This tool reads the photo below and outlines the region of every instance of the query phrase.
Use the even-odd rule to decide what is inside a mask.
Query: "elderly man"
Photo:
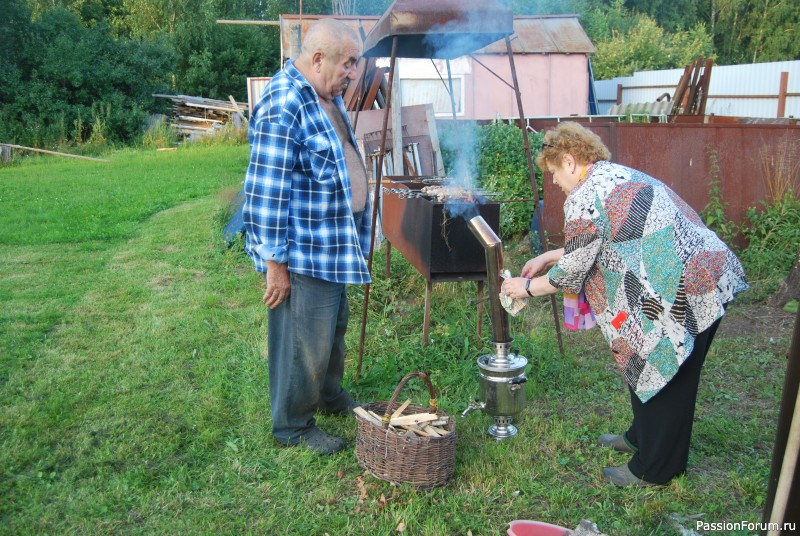
[[[371,282],[365,259],[370,247],[370,221],[367,176],[341,96],[354,76],[362,45],[356,33],[342,22],[324,18],[310,27],[302,44],[301,55],[274,75],[255,107],[250,122],[251,155],[244,186],[246,198],[243,212],[246,231],[246,249],[258,272],[265,272],[266,290],[262,299],[268,307],[268,360],[273,438],[282,445],[304,445],[319,454],[331,454],[346,447],[344,439],[326,434],[316,426],[315,412],[349,413],[356,404],[341,384],[344,370],[345,347],[344,338],[349,316],[346,285]]]

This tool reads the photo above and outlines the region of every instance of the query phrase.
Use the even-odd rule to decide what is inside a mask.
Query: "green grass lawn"
[[[688,473],[662,489],[618,489],[601,481],[601,468],[626,462],[625,456],[594,446],[598,434],[623,431],[629,419],[628,394],[599,331],[564,334],[565,355],[559,355],[548,300],[538,300],[511,322],[516,345],[529,360],[528,402],[515,439],[496,443],[484,435],[491,418],[481,413],[458,419],[455,475],[450,485],[425,492],[376,480],[358,467],[352,447],[357,435],[353,417],[320,417],[321,428],[346,438],[351,448],[330,457],[317,457],[302,449],[279,448],[271,439],[266,356],[266,320],[260,279],[238,243],[229,249],[220,236],[231,197],[240,189],[248,155],[245,146],[204,146],[163,153],[126,151],[110,155],[108,164],[40,158],[0,170],[0,528],[1,534],[403,534],[502,534],[513,519],[538,519],[572,528],[589,518],[609,535],[680,534],[678,525],[694,529],[696,519],[712,522],[761,520],[789,339],[760,334],[719,337],[704,367]],[[363,288],[352,286],[347,387],[362,401],[388,400],[401,377],[415,369],[431,373],[443,411],[456,418],[477,391],[477,357],[489,351],[488,335],[477,341],[473,283],[439,283],[434,286],[432,344],[420,344],[425,280],[395,253],[390,280],[385,279],[383,251],[375,255],[363,376],[355,380]],[[506,260],[516,273],[529,255],[523,242],[507,245]],[[428,398],[422,384],[411,383],[407,394],[423,405]]]

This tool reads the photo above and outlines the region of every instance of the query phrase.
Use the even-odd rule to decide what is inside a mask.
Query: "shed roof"
[[[567,15],[530,16],[515,16],[513,22],[514,34],[511,38],[512,52],[521,54],[554,53],[568,54],[577,53],[591,54],[597,51],[578,20],[578,15],[569,14]],[[497,41],[476,52],[478,54],[489,54],[506,53],[506,47],[504,41]]]

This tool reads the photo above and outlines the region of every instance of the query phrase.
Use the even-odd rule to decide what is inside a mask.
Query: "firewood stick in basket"
[[[361,407],[355,407],[353,410],[356,414],[364,419],[377,425],[382,427],[381,419],[375,416],[366,410]]]
[[[423,431],[427,432],[429,434],[434,437],[441,437],[441,435],[435,428],[430,425],[426,425],[423,427]]]
[[[400,416],[406,408],[410,405],[411,401],[412,400],[408,399],[404,402],[392,413],[391,418],[395,418]]]
[[[390,420],[390,424],[396,426],[400,426],[406,424],[416,424],[433,421],[439,419],[438,415],[431,413],[421,413],[419,414],[409,415],[397,417]]]
[[[424,430],[418,425],[405,425],[400,427],[413,433],[418,436],[423,437],[432,437],[432,434]]]

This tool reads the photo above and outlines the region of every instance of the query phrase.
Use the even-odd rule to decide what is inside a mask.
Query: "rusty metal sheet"
[[[492,0],[395,0],[366,37],[364,55],[370,57],[390,57],[393,40],[397,38],[397,58],[429,58],[452,59],[471,53],[508,35],[513,32],[513,14],[507,6]]]
[[[775,124],[655,123],[623,123],[594,121],[583,125],[600,136],[611,152],[613,161],[638,169],[664,182],[694,209],[700,213],[709,201],[710,182],[715,178],[719,180],[723,202],[727,203],[726,215],[733,223],[743,223],[748,208],[758,206],[760,201],[769,199],[765,162],[778,162],[790,169],[800,154],[800,126]],[[553,183],[551,174],[544,173],[544,228],[553,242],[558,244],[563,238],[563,211],[564,193]],[[558,124],[552,119],[530,121],[535,130],[548,129]],[[736,246],[743,246],[745,242],[741,241]]]
[[[564,54],[579,53],[593,54],[596,50],[580,23],[577,15],[554,15],[552,16],[515,16],[513,21],[514,35],[511,40],[512,49],[513,53],[560,53]],[[507,54],[505,42],[495,42],[477,52],[479,54]]]

